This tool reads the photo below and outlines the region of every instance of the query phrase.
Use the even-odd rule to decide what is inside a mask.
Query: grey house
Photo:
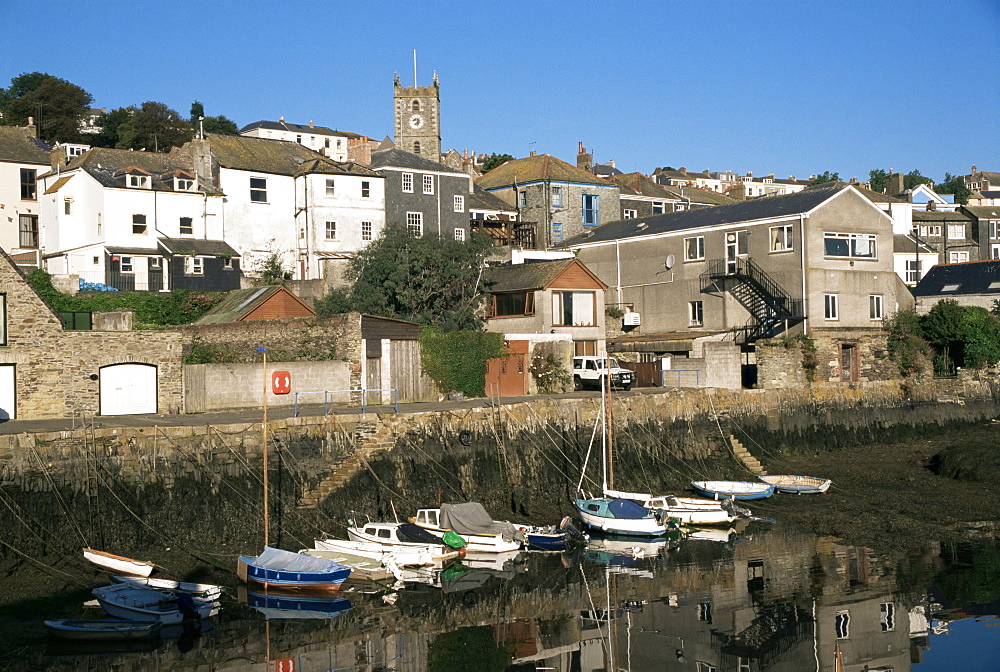
[[[469,203],[472,186],[471,176],[431,160],[397,148],[373,152],[369,168],[385,177],[385,192],[386,226],[405,227],[418,235],[433,234],[456,240],[468,239],[470,222]]]

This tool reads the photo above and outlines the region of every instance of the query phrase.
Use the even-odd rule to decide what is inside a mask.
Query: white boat
[[[494,521],[480,504],[473,502],[458,504],[443,504],[437,508],[420,508],[412,522],[435,535],[443,535],[449,531],[457,533],[466,541],[467,552],[503,553],[520,550],[525,536],[516,530],[515,526],[510,523]]]
[[[110,579],[116,583],[129,583],[136,587],[146,587],[174,593],[188,593],[197,598],[210,601],[218,600],[223,591],[222,586],[217,585],[178,581],[169,579],[110,575]]]
[[[141,621],[129,619],[103,619],[63,619],[45,620],[44,624],[55,637],[74,640],[125,641],[150,638],[158,634],[161,628],[161,623],[157,621]]]
[[[747,481],[691,481],[692,487],[701,494],[718,499],[725,499],[730,498],[739,500],[760,499],[770,497],[776,489],[773,485],[760,481],[753,482]]]
[[[698,498],[684,498],[667,495],[656,496],[644,493],[632,493],[607,490],[606,496],[633,500],[648,509],[663,511],[667,517],[678,519],[684,525],[707,525],[728,524],[737,518],[732,513],[724,509],[720,501]]]
[[[420,565],[434,565],[450,562],[465,555],[464,547],[454,548],[442,543],[439,537],[412,523],[384,522],[369,522],[359,527],[351,526],[347,528],[348,535],[351,541],[368,544],[373,553],[392,552],[399,566]],[[328,542],[336,543],[340,540],[317,540],[315,548],[329,548]]]
[[[180,623],[186,620],[199,620],[213,616],[218,613],[219,604],[215,602],[200,601],[193,599],[188,593],[177,597],[149,588],[138,588],[126,583],[122,583],[95,588],[92,592],[106,612],[117,618],[145,621],[158,621],[164,625]]]
[[[759,480],[774,486],[777,491],[781,492],[799,494],[818,494],[826,492],[832,484],[831,480],[817,477],[790,475],[774,475],[772,476],[762,476]]]
[[[96,566],[113,574],[145,577],[149,577],[155,567],[153,562],[137,560],[89,548],[83,548],[84,558]]]

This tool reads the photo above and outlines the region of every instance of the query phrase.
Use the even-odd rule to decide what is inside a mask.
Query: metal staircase
[[[730,330],[733,340],[740,345],[750,344],[760,339],[774,336],[793,324],[804,320],[803,300],[794,299],[772,278],[749,258],[741,257],[733,259],[714,259],[709,264],[709,269],[700,276],[701,292],[727,291],[752,315],[745,325]]]

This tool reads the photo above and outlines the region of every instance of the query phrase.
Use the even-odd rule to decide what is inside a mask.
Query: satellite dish
[[[667,271],[671,269],[675,262],[675,257],[672,253],[665,258],[664,267]]]

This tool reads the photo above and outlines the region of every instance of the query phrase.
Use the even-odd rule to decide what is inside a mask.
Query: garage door
[[[15,365],[9,364],[7,365],[0,365],[0,421],[10,420],[16,418],[15,399]]]
[[[157,411],[156,383],[157,371],[156,366],[141,364],[120,364],[103,367],[100,371],[100,406],[102,415],[120,415],[153,413]]]

